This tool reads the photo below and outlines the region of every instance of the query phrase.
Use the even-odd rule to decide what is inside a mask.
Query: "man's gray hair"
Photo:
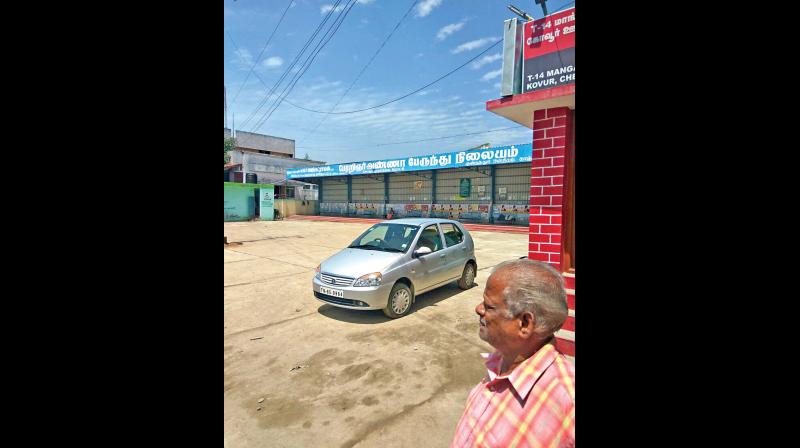
[[[524,312],[532,312],[535,322],[535,331],[539,336],[546,337],[559,330],[568,316],[568,309],[566,299],[566,291],[562,275],[549,264],[527,259],[519,259],[502,263],[494,269],[493,273],[503,270],[507,281],[502,295],[508,310],[509,317],[515,317]]]

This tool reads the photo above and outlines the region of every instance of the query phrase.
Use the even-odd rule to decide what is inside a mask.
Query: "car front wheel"
[[[401,317],[409,313],[410,313],[413,296],[408,286],[402,283],[396,283],[390,293],[387,307],[383,309],[385,315],[393,319]]]

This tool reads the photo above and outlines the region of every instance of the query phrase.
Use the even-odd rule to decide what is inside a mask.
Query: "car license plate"
[[[343,291],[341,290],[324,287],[320,286],[320,293],[340,298],[343,298]]]

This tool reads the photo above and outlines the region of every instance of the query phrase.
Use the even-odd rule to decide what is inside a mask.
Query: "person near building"
[[[560,329],[568,315],[563,276],[548,264],[526,259],[501,263],[488,278],[481,303],[475,308],[479,318],[479,337],[495,348],[495,353],[483,355],[488,373],[468,395],[466,407],[458,424],[450,447],[490,446],[495,447],[515,446],[520,447],[548,446],[553,447],[574,447],[574,365],[555,349],[554,333]]]
[[[387,219],[390,220],[393,218],[394,214],[393,208],[390,207],[389,212],[387,214]]]

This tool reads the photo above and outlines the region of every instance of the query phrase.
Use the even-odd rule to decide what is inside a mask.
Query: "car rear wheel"
[[[475,266],[470,262],[465,265],[465,267],[461,277],[458,282],[459,289],[465,290],[469,289],[474,286],[475,270]]]
[[[411,305],[413,300],[413,296],[408,286],[402,283],[396,283],[392,289],[388,299],[387,307],[383,309],[385,315],[393,319],[401,317],[409,313],[411,309]]]

